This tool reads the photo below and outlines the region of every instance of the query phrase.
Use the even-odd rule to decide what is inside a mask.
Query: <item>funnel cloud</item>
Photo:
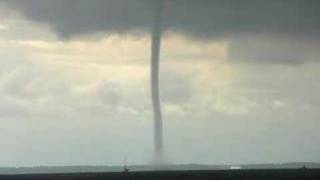
[[[156,158],[155,156],[156,163],[161,163],[163,160],[164,151],[163,146],[163,126],[161,108],[159,93],[159,63],[160,59],[161,39],[161,20],[163,4],[162,5],[162,0],[160,0],[155,3],[154,19],[154,23],[152,31],[152,36],[151,69],[151,89],[154,113],[154,122],[155,120],[154,133],[155,152]]]

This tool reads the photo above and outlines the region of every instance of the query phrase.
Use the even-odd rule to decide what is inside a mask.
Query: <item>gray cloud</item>
[[[231,60],[234,61],[291,64],[299,64],[310,61],[318,61],[318,57],[320,24],[319,18],[320,5],[319,1],[313,0],[306,1],[302,0],[239,0],[166,0],[164,9],[163,28],[166,32],[174,32],[179,33],[196,40],[210,40],[227,38],[231,43],[229,51]],[[78,38],[79,36],[97,33],[105,33],[110,34],[117,33],[128,34],[132,33],[137,35],[151,32],[153,6],[154,0],[37,0],[0,0],[10,6],[16,9],[29,19],[49,25],[62,39]],[[2,9],[6,9],[5,5]]]
[[[319,60],[320,53],[318,50],[320,47],[319,41],[306,38],[292,37],[288,38],[287,36],[272,36],[240,36],[232,38],[229,51],[230,52],[229,57],[230,60],[236,62],[254,62],[286,64],[290,64],[295,65],[300,64],[304,62],[315,62]]]
[[[288,0],[245,0],[241,1],[233,0],[173,0],[165,2],[165,17],[164,25],[167,30],[180,32],[198,38],[220,38],[228,34],[249,33],[280,33],[307,36],[315,36],[319,33],[320,25],[319,16],[320,4],[318,1]],[[149,31],[153,8],[151,0],[75,0],[1,0],[13,5],[23,12],[26,16],[36,21],[43,22],[50,25],[58,32],[61,37],[72,37],[78,35],[99,32],[110,32],[108,33],[118,32]]]

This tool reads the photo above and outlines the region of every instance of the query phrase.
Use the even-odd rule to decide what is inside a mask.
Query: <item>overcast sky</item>
[[[320,50],[320,18],[318,14],[320,7],[319,1],[289,0],[174,0],[165,2],[163,27],[164,31],[161,65],[161,99],[163,107],[165,148],[167,162],[180,163],[224,164],[244,163],[320,162],[320,95]],[[150,26],[152,22],[153,1],[148,0],[0,0],[0,145],[0,166],[65,165],[121,165],[125,156],[130,164],[145,164],[151,162],[153,154],[153,119],[149,86],[150,44]]]

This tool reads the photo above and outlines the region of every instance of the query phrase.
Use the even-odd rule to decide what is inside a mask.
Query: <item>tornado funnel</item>
[[[162,163],[164,159],[163,158],[164,154],[163,139],[163,127],[161,107],[160,99],[159,94],[159,62],[160,58],[161,40],[162,31],[161,24],[163,3],[162,0],[155,0],[155,5],[153,17],[154,18],[152,30],[152,34],[151,55],[151,88],[152,100],[154,115],[154,143],[155,159],[155,163]]]

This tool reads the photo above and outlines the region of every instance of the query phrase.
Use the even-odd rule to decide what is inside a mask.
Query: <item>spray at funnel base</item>
[[[162,0],[157,0],[156,2],[155,0],[154,22],[152,31],[151,64],[151,90],[153,107],[154,115],[154,143],[155,159],[156,163],[163,163],[163,158],[164,154],[163,149],[163,129],[161,107],[159,95],[159,62],[160,58],[161,38],[162,31],[161,28],[161,20],[162,4]]]

